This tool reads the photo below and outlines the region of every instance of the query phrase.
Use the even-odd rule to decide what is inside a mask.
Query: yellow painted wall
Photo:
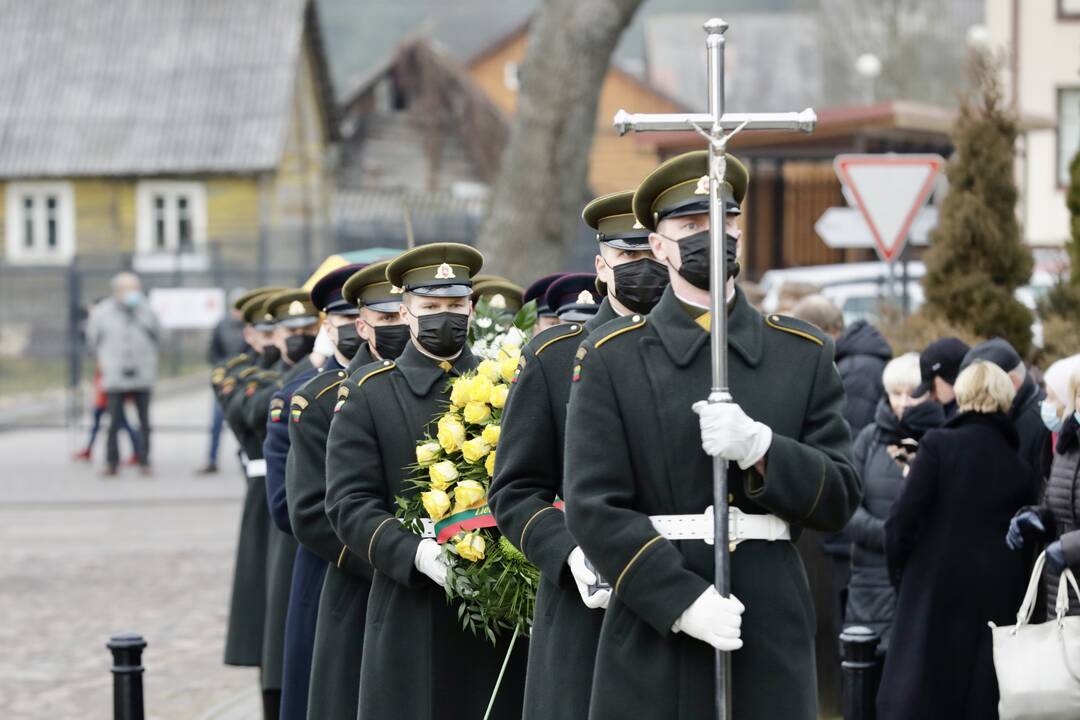
[[[681,111],[679,106],[618,69],[612,68],[607,74],[599,97],[596,121],[596,132],[590,156],[589,182],[592,190],[598,195],[632,188],[660,162],[660,156],[654,147],[630,136],[619,138],[612,127],[614,113],[620,108],[639,113],[668,113]],[[495,51],[479,58],[467,70],[473,80],[503,112],[512,115],[516,107],[517,92],[507,87],[505,80],[507,63],[514,62],[521,64],[526,56],[527,32],[522,31]]]

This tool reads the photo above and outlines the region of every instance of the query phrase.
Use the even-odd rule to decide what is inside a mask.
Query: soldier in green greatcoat
[[[416,444],[428,433],[435,434],[435,421],[449,403],[449,380],[478,366],[466,342],[471,310],[471,279],[482,265],[482,256],[470,247],[449,242],[421,246],[398,257],[387,269],[387,280],[404,291],[401,312],[410,329],[410,342],[396,361],[384,360],[359,371],[357,380],[344,382],[339,398],[339,412],[332,422],[327,449],[327,513],[334,529],[350,551],[362,556],[375,570],[366,614],[358,718],[408,718],[412,720],[454,720],[483,717],[509,643],[506,636],[495,645],[463,628],[443,589],[447,568],[442,549],[433,538],[422,538],[404,527],[395,515],[396,498],[416,491],[406,482],[416,461]],[[492,720],[520,719],[527,642],[517,642],[492,713]]]
[[[727,295],[729,375],[733,404],[703,404],[710,391],[709,240],[707,153],[702,151],[670,159],[641,182],[633,201],[636,219],[649,230],[654,255],[669,266],[670,286],[649,316],[636,313],[608,324],[582,344],[576,354],[566,431],[566,526],[613,590],[600,633],[590,704],[589,720],[635,717],[689,720],[714,714],[714,648],[731,652],[733,717],[742,720],[816,720],[813,607],[802,563],[791,541],[803,526],[831,532],[843,528],[859,502],[861,485],[852,463],[850,435],[841,414],[843,395],[831,339],[808,324],[776,315],[760,316],[732,281],[717,289]],[[711,541],[712,455],[729,461],[732,536],[731,578],[732,596],[724,599],[712,586],[714,569]],[[729,155],[726,179],[735,202],[743,200],[749,176],[740,162]],[[738,227],[729,216],[725,251],[736,270]]]
[[[239,410],[246,379],[258,371],[261,365],[276,362],[276,350],[272,344],[272,325],[264,320],[262,309],[264,299],[283,288],[261,288],[250,292],[236,301],[245,321],[245,338],[251,350],[227,362],[219,375],[215,369],[212,380],[216,396],[229,427],[237,438],[240,448],[241,465],[245,475],[246,487],[237,544],[224,656],[224,662],[230,666],[261,666],[266,597],[266,553],[269,519],[266,509],[263,464],[256,461],[262,458],[261,447],[243,422]]]
[[[584,565],[584,555],[566,527],[564,515],[555,504],[563,495],[564,431],[574,357],[579,343],[607,322],[633,312],[648,312],[668,284],[668,270],[654,259],[646,230],[635,221],[632,210],[632,190],[599,197],[584,208],[583,218],[597,233],[596,267],[600,284],[608,292],[595,315],[583,322],[570,320],[537,334],[523,350],[518,371],[502,417],[500,442],[489,502],[500,529],[541,571],[530,644],[523,719],[530,720],[555,720],[587,717],[596,646],[610,591],[588,592],[596,579]],[[544,305],[565,318],[553,296],[567,294],[571,301],[585,285],[567,285],[568,277],[553,281]],[[604,438],[603,431],[593,431],[593,438]]]
[[[263,304],[264,320],[274,324],[273,341],[280,357],[274,366],[262,370],[249,378],[244,388],[240,411],[243,420],[259,447],[263,476],[263,510],[270,516],[269,502],[265,484],[266,464],[263,446],[267,432],[267,423],[272,396],[296,376],[311,369],[310,356],[319,324],[319,317],[306,290],[294,287],[268,296]],[[297,547],[295,539],[272,523],[268,525],[267,555],[266,608],[262,648],[261,677],[266,718],[278,718],[280,706],[285,627],[293,564]]]
[[[294,534],[303,547],[328,562],[328,567],[320,594],[308,698],[308,717],[329,720],[356,720],[364,624],[372,569],[362,556],[347,549],[332,528],[326,514],[326,447],[339,387],[360,368],[381,360],[397,358],[408,339],[408,331],[399,314],[400,293],[395,294],[384,273],[390,261],[381,261],[354,273],[341,288],[344,302],[360,310],[354,326],[361,343],[345,369],[321,373],[293,394],[290,411],[290,455],[286,475],[288,508]]]

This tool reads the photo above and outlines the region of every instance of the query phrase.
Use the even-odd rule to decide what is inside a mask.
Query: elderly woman
[[[944,412],[939,404],[929,400],[929,393],[913,398],[912,393],[921,381],[919,354],[911,353],[892,360],[885,367],[881,377],[886,394],[876,406],[874,421],[860,432],[854,444],[855,466],[863,481],[863,497],[844,533],[853,542],[845,624],[868,626],[881,636],[880,653],[887,651],[897,598],[888,577],[885,554],[885,522],[903,484],[911,446],[919,441],[928,430],[938,427],[944,422]]]
[[[1057,442],[1050,474],[1041,505],[1023,508],[1012,520],[1007,537],[1008,546],[1017,551],[1028,543],[1046,542],[1046,571],[1044,579],[1047,598],[1055,598],[1060,575],[1066,566],[1080,573],[1080,411],[1080,364],[1073,361],[1066,385],[1066,390],[1059,396],[1049,381],[1052,377],[1048,369],[1048,399],[1054,409],[1062,408],[1060,414],[1052,416],[1061,424],[1044,421],[1052,432],[1057,432]],[[1054,602],[1047,602],[1047,619],[1055,616]],[[1080,608],[1074,602],[1070,607],[1070,615],[1080,614]],[[1051,415],[1044,410],[1044,416]]]
[[[899,591],[892,644],[886,659],[877,705],[879,720],[996,718],[998,695],[988,623],[1012,624],[1023,595],[1027,578],[1022,557],[1009,551],[1001,539],[1017,509],[1033,502],[1035,471],[1018,454],[1019,439],[1007,414],[1016,393],[1006,372],[991,363],[978,360],[960,374],[954,387],[960,413],[939,429],[927,432],[919,446],[909,474],[886,522],[886,553],[890,574]]]

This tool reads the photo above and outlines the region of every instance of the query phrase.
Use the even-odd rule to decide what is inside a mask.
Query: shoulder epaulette
[[[775,314],[765,315],[765,320],[768,327],[797,336],[821,346],[825,345],[825,337],[821,331],[813,325],[793,317]]]
[[[395,362],[385,359],[380,367],[367,371],[357,382],[357,386],[360,387],[371,378],[375,376],[393,369],[395,366]]]
[[[330,391],[339,386],[345,381],[343,377],[337,379],[320,390],[315,396],[316,399],[321,398],[325,394]]]
[[[584,331],[584,326],[579,323],[571,323],[558,325],[541,332],[534,340],[531,344],[535,344],[534,356],[538,356],[549,347],[557,342],[581,335]]]
[[[594,342],[594,347],[599,348],[606,343],[616,337],[629,332],[640,329],[646,325],[647,319],[645,315],[635,314],[614,320],[607,324],[605,334]]]
[[[244,353],[237,355],[227,361],[224,367],[227,370],[232,368],[248,359],[248,355]]]
[[[245,379],[254,373],[259,372],[260,368],[256,366],[252,366],[244,369],[237,374],[240,379]]]

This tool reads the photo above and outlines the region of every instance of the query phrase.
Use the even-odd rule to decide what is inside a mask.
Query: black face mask
[[[336,326],[337,340],[335,347],[341,355],[350,360],[354,357],[359,348],[363,342],[356,330],[354,323],[349,323]]]
[[[679,247],[681,266],[677,272],[692,285],[702,290],[710,290],[710,233],[708,229],[676,240]],[[736,278],[741,270],[737,258],[737,238],[726,232],[724,249],[726,261],[727,279]]]
[[[288,336],[285,341],[286,347],[286,357],[290,363],[294,364],[311,353],[314,347],[315,339],[314,335],[303,334]]]
[[[417,340],[423,348],[436,357],[446,358],[454,355],[462,349],[467,339],[469,316],[465,313],[443,312],[429,315],[418,316],[419,331]]]
[[[375,349],[380,357],[386,359],[393,359],[398,357],[403,351],[410,336],[409,326],[405,324],[381,326],[374,326],[375,338]]]
[[[280,360],[281,356],[280,351],[276,345],[268,345],[262,349],[260,363],[262,368],[265,369],[269,368],[276,364]]]
[[[651,258],[644,257],[637,260],[621,264],[613,267],[614,279],[614,297],[632,312],[646,314],[655,306],[669,283],[669,275],[666,266]]]

